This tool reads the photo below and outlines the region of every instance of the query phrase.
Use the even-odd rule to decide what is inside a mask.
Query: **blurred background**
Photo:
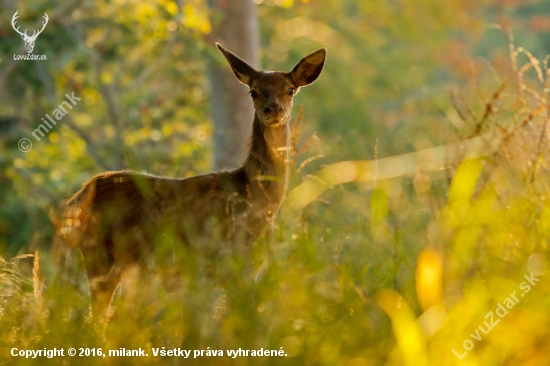
[[[467,162],[456,161],[429,172],[401,176],[379,182],[354,182],[333,187],[298,212],[282,209],[272,261],[282,263],[269,268],[263,293],[250,296],[253,313],[228,322],[221,337],[201,333],[192,344],[241,345],[240,340],[255,334],[259,346],[287,347],[295,365],[453,364],[461,361],[450,350],[464,353],[463,342],[484,320],[484,315],[520,285],[524,274],[545,272],[550,222],[546,180],[537,178],[546,171],[547,74],[545,57],[550,51],[550,2],[535,0],[371,0],[161,0],[154,2],[128,0],[7,1],[0,2],[0,256],[6,258],[40,249],[46,259],[56,230],[50,219],[91,176],[107,170],[128,169],[182,178],[241,163],[253,117],[247,89],[236,81],[213,44],[217,41],[260,69],[290,71],[301,58],[322,46],[328,49],[328,61],[320,78],[295,97],[294,117],[302,106],[291,190],[323,168],[337,162],[381,159],[454,143],[492,131],[501,131],[506,136],[496,155]],[[547,363],[549,286],[543,280],[524,303],[536,306],[508,316],[488,338],[476,343],[468,364],[542,364]],[[26,54],[23,41],[10,24],[17,10],[20,29],[40,29],[45,12],[50,20],[37,39],[33,54],[48,56],[44,61],[14,60],[14,55]],[[38,142],[30,135],[72,91],[81,100]],[[29,138],[34,146],[26,153],[17,148],[21,138]],[[516,331],[526,338],[514,347]],[[514,125],[527,130],[513,136]],[[13,336],[11,343],[29,338]]]
[[[1,184],[0,253],[14,254],[32,241],[45,242],[54,234],[46,213],[72,194],[90,177],[105,170],[128,169],[143,170],[154,174],[184,177],[213,170],[215,149],[240,157],[247,148],[228,140],[239,122],[219,123],[219,142],[214,139],[211,97],[213,91],[225,87],[221,78],[212,78],[211,66],[228,69],[213,43],[216,39],[261,69],[289,71],[302,57],[323,46],[329,50],[329,59],[321,80],[297,95],[294,115],[302,104],[305,110],[301,136],[319,135],[326,162],[373,158],[376,139],[380,158],[453,142],[461,139],[442,115],[452,109],[451,94],[469,87],[482,72],[489,79],[492,68],[504,67],[508,60],[508,30],[513,31],[517,43],[542,59],[548,50],[550,39],[550,6],[542,1],[367,1],[295,1],[289,0],[241,1],[161,1],[155,4],[124,0],[111,2],[77,1],[60,4],[45,1],[3,2],[1,10],[0,75]],[[9,24],[16,10],[20,29],[39,29],[45,12],[50,21],[37,39],[33,54],[48,56],[46,61],[13,61],[13,54],[25,54],[23,41]],[[83,100],[40,142],[30,136],[46,114],[50,114],[72,92]],[[255,33],[253,37],[224,40],[214,33],[223,21],[241,24],[251,23],[233,32]],[[252,108],[246,92],[230,74],[233,89],[242,94],[242,104],[232,108]],[[17,142],[25,136],[35,143],[29,153],[20,153]],[[241,141],[247,138],[251,118],[241,118]],[[251,11],[237,11],[242,6],[254,7]],[[229,156],[227,165],[235,165],[237,160]],[[224,19],[230,9],[233,19]],[[219,158],[216,168],[225,165]]]

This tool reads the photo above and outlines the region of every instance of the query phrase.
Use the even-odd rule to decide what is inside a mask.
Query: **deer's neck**
[[[251,146],[249,154],[243,166],[243,168],[250,181],[252,188],[252,198],[262,201],[267,199],[267,203],[275,206],[274,212],[278,209],[287,187],[288,175],[288,159],[290,139],[289,127],[288,122],[283,126],[273,127],[267,127],[255,116],[253,127]]]

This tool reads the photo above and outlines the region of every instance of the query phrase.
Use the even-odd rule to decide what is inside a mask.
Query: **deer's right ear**
[[[312,83],[317,79],[321,72],[323,68],[326,58],[326,49],[322,48],[307,56],[300,61],[290,73],[290,76],[294,82],[296,87],[300,87],[308,85]]]
[[[217,48],[223,55],[229,64],[234,74],[239,81],[247,86],[251,87],[251,82],[253,78],[257,73],[255,69],[243,60],[231,52],[224,48],[218,43],[216,43]]]

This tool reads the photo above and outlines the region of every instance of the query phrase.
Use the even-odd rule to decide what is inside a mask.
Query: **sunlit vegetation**
[[[114,306],[116,310],[104,334],[89,322],[88,287],[80,253],[54,235],[61,205],[91,174],[123,167],[171,176],[190,176],[210,170],[212,133],[209,113],[206,62],[222,62],[204,39],[212,27],[206,1],[186,1],[182,10],[171,0],[148,3],[126,0],[77,3],[61,11],[51,3],[50,23],[36,45],[37,53],[45,53],[56,62],[12,64],[5,59],[22,47],[21,39],[13,36],[9,22],[13,9],[3,10],[0,25],[0,146],[0,364],[60,363],[60,359],[18,359],[9,355],[11,348],[32,349],[62,347],[147,348],[150,358],[75,358],[79,364],[123,364],[172,363],[172,358],[152,357],[151,347],[181,348],[189,350],[284,349],[287,357],[201,357],[181,364],[230,365],[543,365],[549,360],[550,284],[547,277],[550,225],[550,190],[548,164],[550,73],[544,47],[550,28],[544,1],[489,1],[483,5],[475,1],[398,1],[258,0],[263,66],[285,70],[304,54],[321,46],[328,48],[328,62],[322,77],[294,102],[305,107],[294,130],[291,186],[272,235],[260,238],[252,248],[221,249],[214,260],[178,243],[169,231],[159,232],[157,250],[144,271],[129,278]],[[56,128],[24,155],[16,143],[35,129],[40,118],[72,90],[83,99]],[[40,13],[45,5],[32,0],[23,5]],[[123,117],[121,125],[113,125],[114,113]]]

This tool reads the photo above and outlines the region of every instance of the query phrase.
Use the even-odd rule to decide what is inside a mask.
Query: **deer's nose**
[[[282,107],[280,104],[273,102],[272,102],[265,106],[264,111],[265,114],[268,115],[272,114],[272,113],[276,115],[282,111]]]

